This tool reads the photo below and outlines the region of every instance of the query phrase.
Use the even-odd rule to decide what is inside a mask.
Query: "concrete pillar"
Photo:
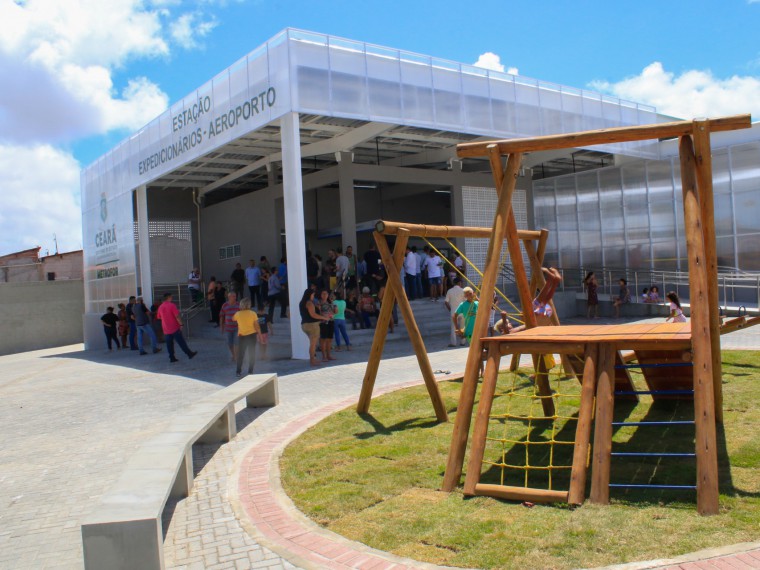
[[[339,164],[339,194],[342,242],[343,252],[350,244],[357,252],[356,216],[354,182],[352,170],[353,160],[353,153],[343,151],[335,154]]]
[[[300,141],[300,125],[298,113],[292,112],[284,115],[281,120],[282,165],[284,209],[288,273],[288,285],[291,316],[289,320],[291,335],[292,359],[309,359],[309,344],[307,336],[302,332],[298,305],[307,286],[306,265],[305,230],[303,200]]]
[[[453,184],[451,187],[451,206],[452,224],[456,226],[464,226],[463,184],[462,162],[458,160],[450,160],[452,178]],[[454,241],[459,249],[464,250],[465,243],[464,239],[455,239]]]
[[[139,244],[140,278],[140,284],[143,298],[147,307],[150,307],[153,301],[151,266],[149,235],[147,193],[146,185],[141,185],[136,190]]]

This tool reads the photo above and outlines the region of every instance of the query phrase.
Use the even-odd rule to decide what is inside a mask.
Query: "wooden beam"
[[[488,430],[488,422],[492,407],[495,390],[498,378],[500,359],[498,344],[493,343],[489,346],[486,365],[481,389],[481,393],[472,438],[472,443],[465,481],[464,490],[464,495],[475,495],[475,486],[479,483]]]
[[[548,369],[546,364],[546,360],[541,353],[537,359],[535,378],[535,382],[538,394],[541,396],[541,403],[543,411],[545,417],[550,418],[555,415],[556,411],[552,394],[551,387],[548,376]]]
[[[615,351],[613,346],[609,344],[599,344],[598,366],[597,370],[598,376],[596,403],[595,427],[592,457],[592,483],[589,501],[596,504],[608,504],[611,460],[612,423],[614,410],[614,373]]]
[[[703,238],[705,253],[705,266],[707,271],[708,299],[713,385],[716,421],[723,422],[722,370],[720,338],[720,328],[717,251],[714,212],[713,184],[709,120],[694,120],[693,137],[696,166],[696,176]]]
[[[475,495],[484,496],[490,496],[506,500],[523,502],[528,501],[535,503],[544,503],[567,502],[568,498],[568,493],[564,491],[557,491],[540,489],[506,486],[490,484],[478,484],[475,489]]]
[[[490,152],[487,147],[496,144],[500,155],[504,155],[519,152],[523,153],[566,148],[583,147],[606,144],[653,139],[675,138],[692,134],[693,126],[692,120],[675,122],[603,129],[582,132],[515,139],[462,143],[457,146],[457,154],[460,158],[471,157],[488,157]],[[751,115],[744,114],[707,120],[711,132],[738,130],[751,127]]]
[[[594,406],[594,396],[596,391],[597,367],[599,352],[599,345],[595,343],[586,346],[585,361],[581,391],[581,399],[576,431],[568,499],[569,504],[580,505],[585,501],[585,491],[587,475],[587,465]]]
[[[432,402],[438,422],[446,422],[448,418],[445,406],[437,383],[434,376],[423,340],[413,314],[410,304],[403,288],[399,270],[392,257],[386,241],[377,234],[376,244],[387,273],[387,288],[389,287],[393,289],[408,332],[409,338],[414,349],[422,375]]]
[[[481,298],[486,301],[480,305],[476,317],[471,345],[468,353],[456,417],[442,488],[445,492],[450,492],[456,487],[460,480],[468,438],[481,358],[481,338],[487,335],[490,307],[490,300],[493,296],[500,259],[500,253],[507,229],[507,218],[511,208],[511,202],[520,167],[521,154],[513,154],[508,158],[507,169],[501,185],[487,252],[483,279],[481,285]]]
[[[411,237],[442,238],[491,238],[491,228],[485,227],[450,226],[419,224],[382,220],[378,220],[375,226],[376,232],[386,235],[396,235],[400,228],[408,230]],[[519,230],[518,233],[520,239],[538,240],[541,236],[541,231],[523,230]]]
[[[717,447],[711,349],[710,311],[718,309],[708,305],[708,278],[700,216],[700,208],[697,190],[695,156],[691,137],[683,136],[680,140],[679,148],[683,196],[684,218],[688,259],[694,384],[694,399],[696,434],[697,476],[697,510],[701,515],[717,514],[719,506]]]
[[[357,406],[357,413],[368,413],[376,379],[383,352],[392,313],[392,309],[396,299],[394,289],[386,287],[385,296],[378,316],[372,344],[364,377],[361,392]],[[397,235],[393,256],[393,262],[397,268],[403,262],[405,250],[409,237],[408,231],[402,229]],[[375,233],[373,236],[376,241],[381,240],[386,241],[385,237]]]

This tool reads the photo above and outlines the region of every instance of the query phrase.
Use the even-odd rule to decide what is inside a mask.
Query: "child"
[[[341,351],[341,346],[340,339],[343,338],[346,346],[346,350],[350,351],[351,347],[346,328],[346,301],[343,300],[343,295],[340,291],[335,294],[335,299],[333,302],[333,307],[335,308],[335,312],[333,320],[335,324],[334,329],[334,337],[336,345],[335,351]]]
[[[619,296],[615,299],[613,304],[615,311],[615,318],[620,318],[620,306],[623,304],[627,304],[631,302],[631,297],[630,292],[628,288],[626,279],[620,277],[619,282]]]
[[[536,298],[533,301],[533,311],[536,316],[537,326],[546,326],[551,325],[551,317],[553,314],[551,301],[558,286],[562,280],[562,276],[559,271],[553,268],[541,268],[546,277],[546,282]],[[506,312],[502,312],[501,319],[496,325],[497,329],[503,334],[508,334],[525,330],[525,325],[513,327],[506,318]]]
[[[651,302],[648,288],[644,288],[642,292],[642,302],[645,303],[649,303]]]
[[[661,301],[659,295],[659,290],[657,286],[653,286],[650,288],[649,295],[649,302],[652,303],[660,303]]]
[[[679,298],[675,291],[671,291],[665,297],[671,302],[669,303],[670,309],[670,315],[666,318],[666,322],[672,319],[673,322],[688,322],[682,310]]]
[[[258,312],[258,319],[259,327],[261,331],[258,335],[258,343],[260,346],[260,356],[262,359],[266,359],[269,333],[274,334],[274,330],[273,323],[266,311],[262,310]]]

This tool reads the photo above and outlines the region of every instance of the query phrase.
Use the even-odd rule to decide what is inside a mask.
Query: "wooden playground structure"
[[[487,237],[489,241],[479,298],[485,301],[493,298],[503,243],[507,242],[526,330],[510,335],[487,337],[490,303],[481,302],[476,316],[472,341],[468,354],[442,489],[450,492],[460,483],[484,348],[488,356],[473,431],[464,492],[468,495],[486,495],[524,501],[584,503],[588,465],[592,466],[590,502],[608,504],[615,399],[636,399],[644,393],[655,399],[693,399],[695,439],[697,510],[703,515],[718,513],[718,471],[716,422],[722,422],[722,387],[720,334],[758,323],[758,319],[737,318],[721,326],[719,312],[710,133],[751,127],[749,114],[715,119],[703,119],[528,138],[460,144],[457,151],[460,158],[487,157],[490,163],[498,198],[492,228],[471,228],[380,222],[374,236],[388,275],[388,290],[381,309],[357,411],[367,413],[394,301],[398,302],[439,422],[448,418],[428,357],[401,283],[399,269],[409,237]],[[512,210],[512,199],[523,154],[558,149],[678,137],[689,277],[691,322],[640,325],[560,326],[555,312],[554,326],[537,327],[532,304],[535,288],[543,286],[541,268],[547,232],[518,230]],[[552,391],[545,359],[540,355],[561,354],[566,372],[572,372],[581,380],[579,409],[571,418],[577,422],[573,441],[556,442],[573,446],[568,490],[539,489],[526,486],[480,483],[486,443],[495,439],[489,433],[489,421],[505,422],[510,414],[491,415],[501,355],[533,354],[535,370],[532,400],[541,404],[540,416],[510,416],[529,425],[534,420],[555,420],[559,417],[555,405],[559,390]],[[642,372],[648,389],[636,391],[628,372],[633,367]],[[530,261],[532,277],[529,281],[520,248],[521,241]],[[397,236],[393,254],[387,243],[387,235]]]

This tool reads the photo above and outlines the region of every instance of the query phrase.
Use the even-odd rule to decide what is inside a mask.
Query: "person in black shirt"
[[[120,344],[117,338],[116,325],[117,327],[118,317],[114,313],[114,307],[108,307],[106,313],[100,318],[103,323],[104,331],[106,338],[109,351],[113,350],[112,346],[112,342],[115,343],[116,349],[120,348]]]
[[[126,307],[126,315],[129,328],[129,342],[131,350],[138,350],[136,339],[137,327],[134,318],[134,307],[136,299],[135,296],[130,296],[128,303]]]
[[[230,287],[232,292],[236,293],[238,299],[243,299],[243,294],[245,279],[245,272],[242,267],[241,263],[236,263],[235,268],[231,275],[231,280]]]
[[[375,244],[371,242],[370,249],[363,256],[366,266],[366,280],[368,285],[373,293],[377,293],[379,289],[380,273],[380,254],[377,252]]]

